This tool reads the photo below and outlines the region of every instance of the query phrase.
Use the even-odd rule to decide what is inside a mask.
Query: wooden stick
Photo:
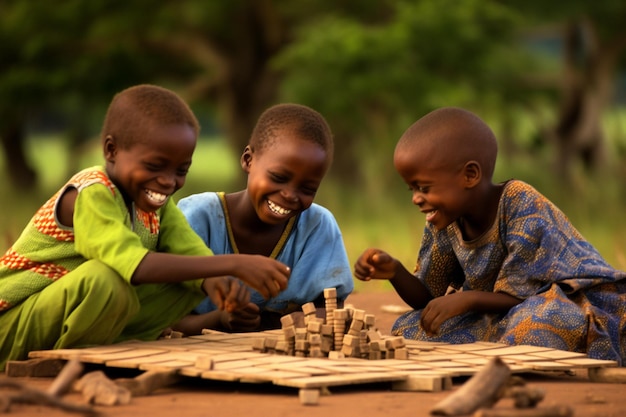
[[[430,412],[433,415],[449,416],[466,415],[471,413],[482,407],[489,407],[496,403],[499,399],[502,391],[506,385],[511,375],[509,367],[498,357],[494,357],[479,371],[462,386],[457,390],[434,406]]]
[[[32,388],[19,381],[12,380],[9,378],[0,378],[0,387],[9,387],[17,390],[17,392],[8,393],[4,395],[0,395],[0,412],[8,412],[12,403],[24,403],[46,405],[58,408],[64,411],[80,413],[88,415],[96,415],[98,412],[91,407],[86,405],[69,403],[55,396],[51,395],[47,392]]]
[[[123,387],[131,392],[132,396],[135,397],[148,395],[155,391],[155,390],[169,386],[179,382],[182,380],[182,376],[178,375],[176,370],[170,371],[148,371],[134,378],[121,378],[114,381],[118,386]]]
[[[522,409],[518,408],[501,408],[483,409],[478,411],[473,414],[473,417],[571,417],[574,415],[572,409],[568,406],[550,406],[552,407],[532,408],[526,408]]]
[[[619,368],[589,368],[588,373],[590,380],[594,382],[621,383],[626,383],[626,368],[621,367]]]
[[[78,359],[70,359],[65,365],[49,387],[46,392],[53,397],[59,397],[67,393],[76,379],[82,374],[84,367]]]

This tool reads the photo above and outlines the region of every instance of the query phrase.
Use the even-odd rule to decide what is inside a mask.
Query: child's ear
[[[482,172],[480,164],[476,161],[471,160],[467,162],[463,168],[463,179],[466,188],[472,188],[478,184],[479,184],[482,178]]]
[[[103,147],[103,152],[105,160],[112,163],[114,162],[117,151],[117,147],[116,143],[114,139],[111,135],[107,135],[104,140]]]
[[[250,146],[246,146],[242,154],[240,161],[242,169],[247,173],[248,172],[251,165],[253,154],[252,150]]]

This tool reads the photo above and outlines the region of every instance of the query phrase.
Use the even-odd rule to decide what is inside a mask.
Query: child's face
[[[152,124],[144,138],[137,138],[132,146],[127,149],[121,149],[114,138],[106,137],[104,148],[107,174],[122,192],[128,205],[133,201],[138,208],[148,212],[155,211],[164,205],[169,197],[184,185],[187,173],[190,168],[197,138],[193,129],[186,124],[161,126]]]
[[[260,152],[253,152],[247,147],[241,159],[243,169],[248,173],[247,191],[252,204],[258,216],[263,222],[271,224],[279,224],[294,216],[310,207],[328,167],[328,156],[325,150],[319,145],[312,142],[292,137],[286,132],[279,132],[274,144]]]
[[[412,193],[412,202],[419,207],[421,212],[426,215],[426,220],[435,226],[438,230],[442,230],[464,215],[470,204],[468,200],[469,195],[464,180],[464,166],[446,166],[436,162],[437,158],[430,154],[406,150],[402,152],[397,152],[394,156],[394,166],[409,187]]]

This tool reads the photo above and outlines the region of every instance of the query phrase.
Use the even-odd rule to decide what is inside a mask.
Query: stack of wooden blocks
[[[403,336],[384,336],[375,328],[375,316],[362,310],[350,308],[337,309],[337,294],[335,288],[328,288],[324,290],[325,304],[325,318],[317,317],[314,303],[307,303],[302,306],[302,311],[304,315],[304,327],[297,327],[297,320],[293,314],[286,315],[281,318],[282,340],[271,337],[254,340],[253,349],[260,352],[305,357],[338,359],[348,357],[377,360],[382,359],[408,359],[408,352]]]

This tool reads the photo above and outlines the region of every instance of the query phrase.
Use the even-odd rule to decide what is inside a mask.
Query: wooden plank
[[[617,361],[596,359],[586,357],[584,358],[579,358],[559,360],[558,362],[566,364],[572,367],[583,368],[606,367],[611,367],[618,366]]]
[[[529,362],[525,365],[529,367],[533,370],[540,371],[551,371],[566,370],[570,370],[574,368],[573,366],[565,363],[561,363],[556,361],[537,361],[533,362]]]
[[[408,377],[406,373],[401,373],[389,372],[387,373],[360,373],[324,376],[316,376],[301,378],[291,378],[277,379],[272,381],[277,385],[299,388],[316,388],[357,384],[394,381],[406,379]]]
[[[497,356],[516,355],[529,353],[542,352],[554,350],[550,348],[536,346],[526,345],[518,345],[516,346],[510,346],[490,349],[478,350],[474,352],[478,355]]]
[[[557,360],[579,358],[587,358],[587,355],[583,353],[558,350],[553,350],[542,352],[536,352],[531,355],[547,359]]]
[[[163,352],[159,354],[136,358],[127,358],[112,360],[108,360],[105,362],[107,366],[125,368],[136,368],[145,369],[141,366],[148,364],[152,364],[172,361],[185,362],[192,365],[195,364],[196,358],[203,355],[199,353],[183,352],[173,351],[175,352]]]
[[[134,347],[125,346],[118,344],[113,345],[99,346],[80,349],[59,349],[49,350],[33,351],[29,352],[29,357],[34,358],[48,358],[69,359],[86,354],[95,353],[104,354],[121,352],[134,350]]]
[[[99,364],[103,364],[109,361],[125,359],[136,358],[147,356],[155,355],[163,353],[163,350],[159,349],[132,349],[119,352],[109,353],[105,354],[99,353],[93,353],[89,352],[80,355],[79,359],[83,362],[95,363]]]

